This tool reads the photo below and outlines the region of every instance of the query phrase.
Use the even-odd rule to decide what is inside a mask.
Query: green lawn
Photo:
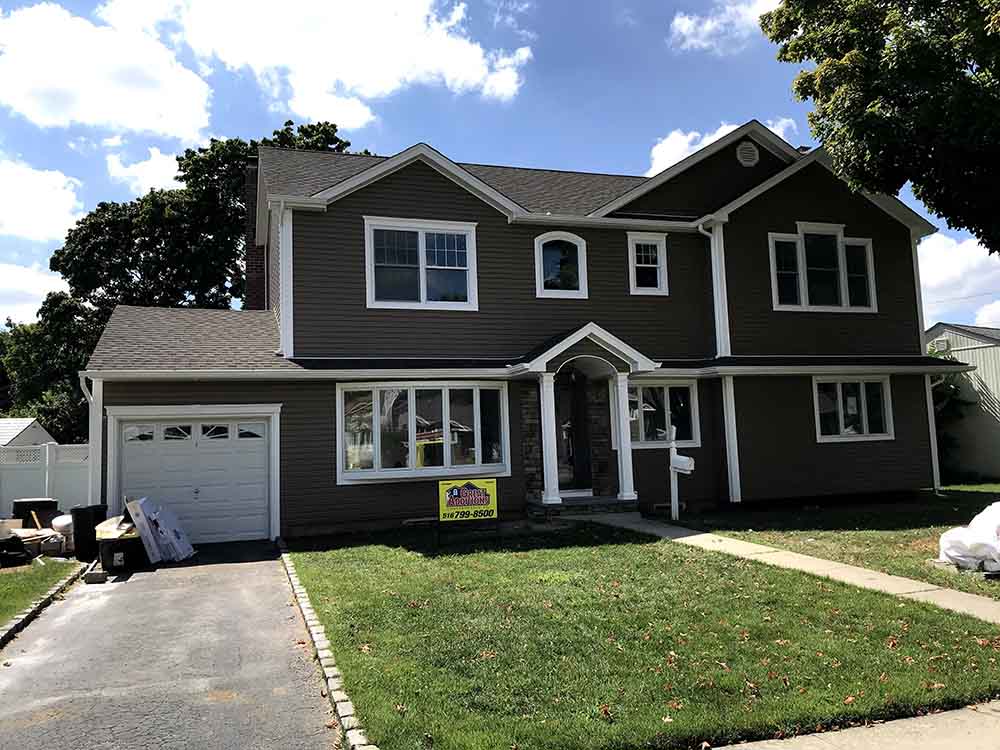
[[[932,566],[929,561],[938,558],[938,541],[942,533],[953,527],[965,525],[989,504],[1000,500],[1000,484],[948,486],[942,496],[924,492],[905,502],[872,504],[864,502],[756,509],[749,505],[738,510],[728,509],[683,520],[684,524],[747,540],[928,582],[933,584],[1000,599],[1000,580],[986,581],[981,574]]]
[[[33,601],[39,598],[62,578],[69,574],[77,564],[72,562],[58,562],[46,559],[44,566],[36,562],[29,565],[15,568],[0,569],[0,626],[4,625],[11,618],[28,607]]]
[[[350,547],[294,551],[295,565],[330,639],[348,691],[372,741],[385,750],[535,748],[683,748],[800,733],[874,719],[911,715],[928,708],[955,707],[1000,695],[1000,628],[946,611],[798,573],[606,527],[585,525],[546,533],[485,542],[479,548],[446,548],[437,556],[423,552],[417,536],[353,537]]]

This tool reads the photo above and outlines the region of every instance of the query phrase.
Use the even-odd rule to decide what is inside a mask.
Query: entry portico
[[[619,500],[632,501],[637,499],[633,480],[629,396],[629,375],[654,371],[660,364],[595,323],[590,322],[574,332],[547,343],[541,352],[526,362],[511,368],[514,377],[535,377],[539,381],[543,471],[542,504],[557,505],[562,503],[563,492],[560,487],[559,439],[569,423],[561,424],[557,417],[556,377],[571,370],[591,381],[611,381],[611,399],[615,405],[609,416],[614,415],[610,425],[617,445],[619,487],[617,495]]]

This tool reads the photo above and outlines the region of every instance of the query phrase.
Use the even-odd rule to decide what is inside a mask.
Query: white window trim
[[[478,284],[476,238],[476,222],[407,219],[364,215],[366,287],[367,309],[390,309],[478,311]],[[380,301],[375,299],[375,271],[373,233],[375,229],[414,231],[418,233],[418,254],[420,301]],[[427,231],[466,235],[467,277],[468,300],[463,302],[426,301],[426,278],[427,272],[425,238]]]
[[[534,239],[535,251],[535,268],[536,298],[588,299],[587,250],[586,241],[577,235],[563,231],[551,231],[538,236]],[[576,245],[578,253],[579,281],[580,288],[576,290],[548,290],[544,288],[544,269],[542,248],[545,243],[553,240],[564,240]]]
[[[844,375],[833,377],[813,377],[813,395],[815,434],[818,443],[889,441],[895,439],[890,376],[856,376]],[[886,433],[852,435],[843,433],[842,384],[855,382],[868,383],[881,383],[883,387]],[[820,418],[818,398],[818,387],[819,383],[833,383],[837,385],[837,408],[841,434],[837,435],[822,435],[820,431]],[[867,400],[862,393],[861,401],[863,429],[867,431],[868,426],[867,407]]]
[[[877,297],[872,241],[867,238],[844,237],[844,225],[812,222],[796,222],[797,234],[768,232],[768,237],[772,300],[772,307],[776,311],[858,313],[870,314],[878,312]],[[804,237],[805,233],[834,235],[837,239],[838,261],[842,299],[840,305],[808,305],[808,288]],[[775,243],[780,242],[795,242],[797,251],[797,266],[800,304],[794,305],[779,303]],[[865,307],[849,305],[847,280],[846,249],[847,245],[859,245],[865,247],[869,287],[870,305]]]
[[[509,409],[507,383],[499,381],[382,381],[347,383],[338,383],[336,389],[336,472],[338,485],[347,485],[441,479],[452,477],[474,477],[478,476],[507,477],[511,475]],[[371,469],[348,471],[345,467],[343,407],[345,391],[374,391],[387,388],[414,389],[443,389],[442,410],[446,444],[450,438],[449,389],[474,389],[475,438],[477,459],[482,456],[480,428],[480,388],[500,390],[501,420],[501,442],[504,458],[503,463],[451,466],[449,452],[445,450],[444,467],[414,468],[415,452],[411,449],[409,453],[410,469]],[[372,438],[373,456],[380,456],[380,404],[379,399],[373,397],[373,427]],[[409,444],[415,446],[415,399],[408,395]]]
[[[676,441],[676,448],[696,448],[701,447],[698,389],[698,381],[693,379],[650,379],[644,378],[640,380],[629,380],[629,387],[689,387],[692,396],[691,400],[692,424],[692,439]],[[632,449],[669,449],[669,441],[649,441],[632,439],[631,444]],[[617,424],[617,401],[614,397],[613,380],[609,382],[612,424]],[[618,450],[618,436],[616,430],[612,430],[612,449]],[[667,427],[670,427],[669,401],[667,399]]]
[[[628,260],[630,291],[630,295],[646,295],[669,296],[667,260],[667,234],[640,232],[628,232]],[[638,287],[636,283],[636,264],[635,245],[640,244],[655,244],[657,248],[658,268],[658,284],[656,288]]]

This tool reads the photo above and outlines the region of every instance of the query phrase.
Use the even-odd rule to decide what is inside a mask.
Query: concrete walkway
[[[639,513],[606,513],[568,516],[562,517],[578,520],[585,520],[628,529],[668,539],[690,546],[759,561],[774,566],[802,571],[860,587],[892,594],[903,598],[927,602],[942,608],[969,615],[1000,625],[1000,600],[939,587],[925,582],[874,571],[860,567],[832,561],[709,533],[704,533],[642,517]]]
[[[925,750],[996,750],[1000,733],[1000,701],[972,707],[908,719],[903,719],[867,727],[852,728],[834,732],[801,736],[782,740],[773,740],[728,746],[719,750],[885,750],[889,748],[918,748]]]

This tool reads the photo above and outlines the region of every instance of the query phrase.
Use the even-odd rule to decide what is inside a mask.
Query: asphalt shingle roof
[[[995,340],[998,343],[1000,343],[1000,328],[977,326],[964,324],[942,323],[943,326],[952,328],[967,332],[978,336]]]
[[[2,418],[0,421],[0,446],[5,446],[12,440],[18,436],[34,422],[35,418]]]
[[[461,163],[460,166],[529,211],[558,214],[585,215],[647,180],[645,177]],[[357,174],[387,159],[382,157],[263,147],[259,150],[259,167],[268,193],[304,197],[312,196]]]
[[[113,312],[88,363],[88,369],[95,370],[272,369],[277,371],[300,369],[297,365],[275,354],[279,346],[278,323],[270,310],[250,311],[183,308],[160,308],[127,306],[121,305]]]

